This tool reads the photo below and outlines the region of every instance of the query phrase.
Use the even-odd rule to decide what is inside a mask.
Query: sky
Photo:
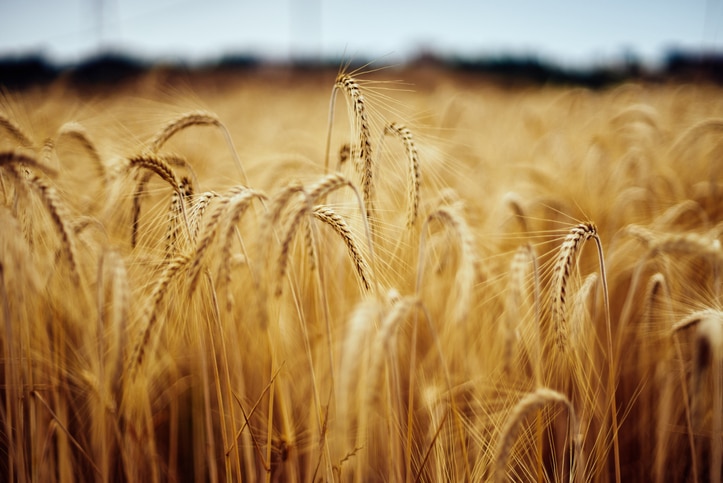
[[[363,57],[394,62],[410,58],[420,51],[472,57],[495,55],[533,55],[565,65],[589,65],[616,61],[627,55],[634,55],[644,62],[653,63],[663,58],[665,52],[672,48],[723,52],[723,0],[619,0],[597,1],[575,0],[415,0],[265,0],[0,0],[0,57],[39,53],[56,62],[65,63],[78,61],[101,50],[121,50],[149,59],[196,61],[214,60],[233,53],[252,54],[276,60],[287,60],[296,56],[317,57]]]

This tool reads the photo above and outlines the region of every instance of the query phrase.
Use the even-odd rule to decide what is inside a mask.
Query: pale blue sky
[[[618,0],[602,1],[566,0],[448,1],[337,0],[0,0],[0,56],[17,53],[40,52],[55,60],[74,61],[97,50],[99,46],[120,47],[151,58],[208,59],[235,52],[256,53],[283,60],[298,52],[331,56],[360,54],[374,59],[387,55],[390,62],[402,59],[421,48],[428,48],[441,53],[480,54],[511,53],[522,54],[534,53],[566,64],[594,63],[617,59],[627,50],[649,59],[659,58],[669,47],[723,51],[723,0]]]

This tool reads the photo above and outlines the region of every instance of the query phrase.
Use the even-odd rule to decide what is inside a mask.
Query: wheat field
[[[21,482],[226,481],[720,481],[723,464],[723,252],[723,92],[717,87],[692,84],[624,84],[596,91],[570,87],[504,87],[445,72],[366,68],[339,72],[267,71],[234,77],[170,78],[159,69],[120,87],[79,90],[66,81],[0,95],[0,290],[0,480]]]

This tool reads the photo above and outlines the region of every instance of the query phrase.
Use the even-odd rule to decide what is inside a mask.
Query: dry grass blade
[[[419,205],[420,181],[420,172],[418,151],[417,151],[411,131],[405,126],[395,123],[391,123],[385,127],[385,134],[389,132],[395,134],[402,140],[409,162],[409,169],[408,176],[409,180],[408,187],[408,199],[407,228],[411,228],[414,224],[417,217]]]
[[[314,207],[313,214],[316,218],[322,221],[332,228],[342,239],[347,247],[349,253],[365,292],[371,290],[370,273],[370,267],[362,256],[354,237],[346,221],[329,207],[319,205]]]

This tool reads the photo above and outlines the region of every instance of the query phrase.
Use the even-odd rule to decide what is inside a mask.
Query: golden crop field
[[[723,90],[701,84],[624,84],[600,90],[565,87],[502,86],[447,72],[396,70],[323,72],[261,69],[236,76],[169,76],[159,69],[115,88],[77,88],[62,78],[49,85],[4,93],[0,98],[0,320],[0,480],[21,482],[250,481],[720,481],[723,464],[723,249]]]

